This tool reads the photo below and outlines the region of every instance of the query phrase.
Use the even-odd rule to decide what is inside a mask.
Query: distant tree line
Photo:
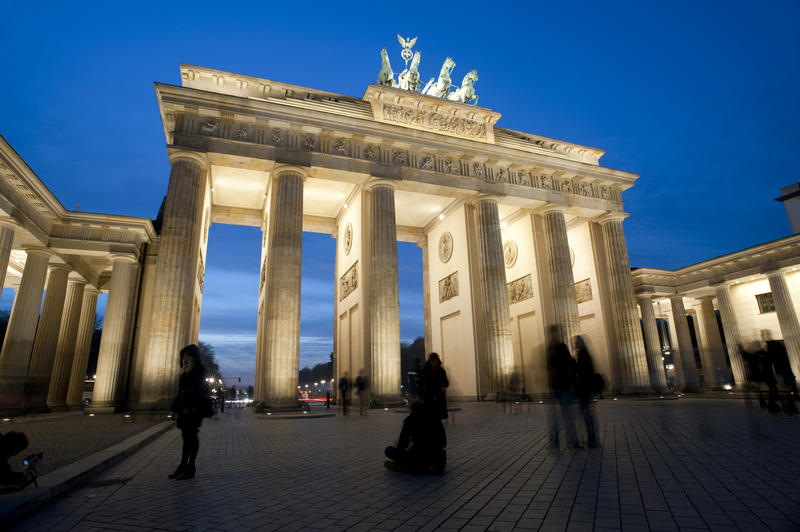
[[[420,358],[420,363],[423,365],[426,357],[424,337],[417,337],[412,343],[401,343],[401,366],[402,384],[405,386],[407,382],[406,376],[413,366],[416,358]],[[333,352],[329,356],[329,361],[325,363],[319,363],[311,368],[305,367],[299,370],[299,386],[311,385],[315,382],[319,382],[323,380],[328,381],[333,378]]]

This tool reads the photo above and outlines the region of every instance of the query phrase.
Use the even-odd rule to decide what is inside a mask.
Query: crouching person
[[[404,420],[397,447],[390,446],[385,449],[385,456],[390,459],[384,462],[385,467],[393,471],[405,471],[415,473],[441,473],[444,469],[446,462],[446,437],[444,428],[436,412],[428,408],[421,402],[414,402],[411,407],[411,414]]]
[[[0,434],[0,486],[14,488],[18,489],[24,486],[26,482],[26,473],[13,471],[8,463],[10,458],[28,447],[28,439],[24,434],[16,432],[9,432],[4,435]]]

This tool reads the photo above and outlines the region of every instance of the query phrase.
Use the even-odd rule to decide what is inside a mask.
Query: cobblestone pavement
[[[382,449],[397,437],[403,415],[372,410],[367,417],[352,416],[311,419],[262,419],[236,409],[203,424],[197,478],[173,482],[166,478],[178,462],[180,434],[174,429],[82,489],[51,505],[18,526],[17,530],[422,530],[445,529],[478,530],[784,530],[800,530],[800,418],[773,417],[761,410],[746,410],[741,400],[686,399],[666,401],[601,401],[598,406],[602,449],[553,451],[548,447],[546,407],[536,404],[513,415],[487,403],[462,405],[453,425],[447,425],[448,465],[444,475],[422,477],[388,471],[382,467]]]
[[[107,448],[162,421],[162,417],[156,419],[145,416],[135,416],[131,418],[125,418],[121,415],[90,416],[79,413],[69,413],[64,415],[44,418],[22,423],[1,423],[0,428],[1,433],[15,431],[24,433],[29,441],[29,447],[9,461],[13,469],[21,470],[21,459],[29,454],[42,452],[44,457],[37,467],[39,474],[45,474]]]

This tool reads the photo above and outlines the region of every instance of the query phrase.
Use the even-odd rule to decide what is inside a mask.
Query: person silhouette
[[[576,364],[563,340],[563,330],[559,325],[554,325],[549,328],[548,356],[547,360],[550,388],[554,401],[550,413],[550,443],[553,448],[558,449],[560,442],[560,438],[562,434],[572,448],[579,448],[572,410],[575,396],[574,389],[576,377]],[[561,420],[561,427],[559,427],[559,413]]]

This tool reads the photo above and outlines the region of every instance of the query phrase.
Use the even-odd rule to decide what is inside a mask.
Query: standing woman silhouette
[[[205,370],[200,360],[198,346],[191,344],[184,347],[180,352],[181,368],[178,393],[172,405],[172,411],[177,413],[177,428],[181,430],[183,440],[181,461],[174,473],[169,475],[169,478],[181,480],[194,478],[196,470],[195,463],[199,447],[198,431],[204,416],[204,407],[208,400],[205,379]]]

